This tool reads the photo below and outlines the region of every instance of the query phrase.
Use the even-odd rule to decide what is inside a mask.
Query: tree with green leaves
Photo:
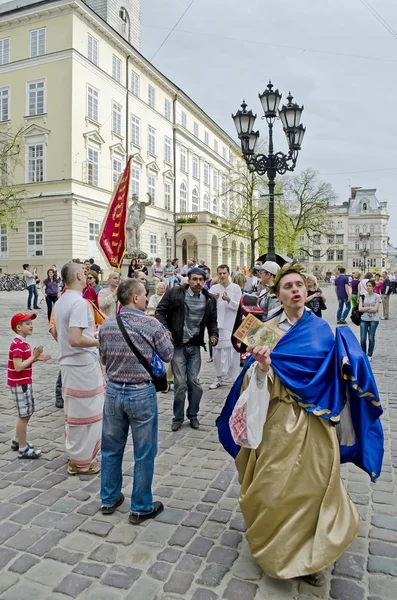
[[[23,161],[23,141],[22,136],[23,128],[13,132],[9,127],[4,126],[0,128],[0,224],[5,225],[14,226],[23,212],[22,203],[25,197],[25,191],[14,183],[14,175],[17,167],[21,165]]]

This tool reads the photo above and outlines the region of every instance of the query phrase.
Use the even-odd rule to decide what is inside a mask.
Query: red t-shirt
[[[17,385],[30,384],[32,383],[32,365],[20,372],[15,371],[13,361],[14,358],[20,358],[24,361],[31,357],[31,348],[27,341],[21,336],[17,335],[11,344],[9,351],[7,381],[8,386],[13,387]]]

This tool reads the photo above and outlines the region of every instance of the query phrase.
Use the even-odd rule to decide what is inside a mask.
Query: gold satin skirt
[[[235,461],[241,486],[240,506],[247,525],[246,537],[253,557],[265,572],[275,578],[288,579],[318,572],[330,565],[340,557],[352,543],[360,530],[360,518],[340,479],[340,464],[339,447],[335,429],[330,422],[308,413],[297,405],[289,396],[276,375],[273,384],[269,384],[271,400],[260,446],[255,450],[242,447]]]

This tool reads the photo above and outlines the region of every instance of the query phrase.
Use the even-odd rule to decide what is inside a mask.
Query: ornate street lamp
[[[247,105],[244,100],[236,114],[232,115],[240,141],[244,159],[250,172],[256,172],[260,175],[267,174],[269,193],[269,227],[267,260],[276,260],[274,240],[274,201],[275,179],[277,173],[282,175],[295,169],[298,156],[306,129],[300,124],[303,108],[294,102],[290,93],[287,98],[288,102],[279,109],[279,105],[282,97],[278,89],[273,90],[273,85],[270,81],[263,93],[259,95],[264,114],[269,130],[268,154],[255,154],[255,150],[259,136],[259,131],[253,132],[256,117],[251,110],[247,110]],[[288,155],[281,152],[274,153],[273,142],[273,124],[278,117],[280,118],[289,148]]]

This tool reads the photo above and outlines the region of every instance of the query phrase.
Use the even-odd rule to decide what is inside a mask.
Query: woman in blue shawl
[[[369,364],[352,332],[346,327],[337,328],[336,339],[328,324],[305,309],[306,283],[300,265],[289,264],[282,268],[275,279],[275,291],[282,304],[267,320],[267,326],[283,336],[271,353],[267,347],[252,348],[251,368],[248,364],[233,387],[217,423],[220,441],[235,459],[241,485],[240,506],[247,525],[247,538],[253,557],[269,576],[284,579],[300,577],[315,585],[322,584],[321,571],[334,562],[352,543],[360,530],[360,518],[340,479],[340,460],[351,461],[367,471],[374,481],[380,472],[383,452],[383,436],[379,418],[381,411],[378,394]],[[261,443],[256,449],[241,448],[234,443],[229,426],[229,418],[241,392],[243,381],[250,375],[269,387],[270,401]]]

